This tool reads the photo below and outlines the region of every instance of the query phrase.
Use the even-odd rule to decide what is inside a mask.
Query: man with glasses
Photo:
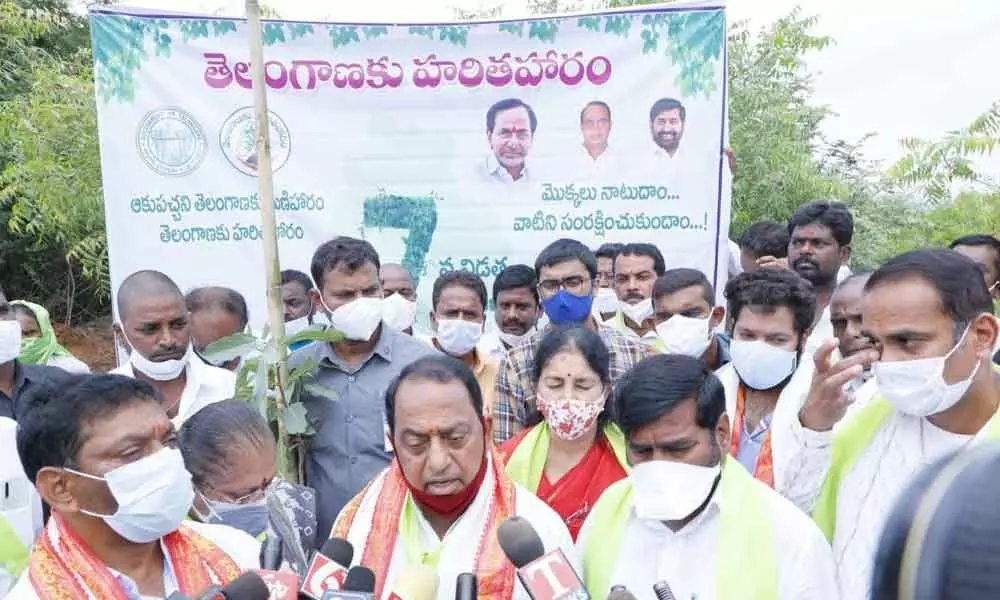
[[[628,334],[635,336],[659,354],[667,350],[662,341],[656,334],[653,303],[653,289],[657,278],[665,274],[665,262],[661,253],[655,245],[647,243],[631,243],[625,245],[614,260],[614,289],[619,300],[619,309],[608,324]]]
[[[577,240],[561,239],[552,243],[541,252],[535,262],[539,296],[551,326],[581,326],[597,331],[610,351],[610,374],[612,385],[647,354],[644,346],[639,340],[615,328],[601,324],[593,317],[593,300],[596,288],[597,260],[593,252]],[[501,362],[497,379],[493,415],[493,432],[495,442],[500,443],[516,435],[537,413],[535,393],[532,377],[535,353],[545,331],[539,331],[509,350]]]

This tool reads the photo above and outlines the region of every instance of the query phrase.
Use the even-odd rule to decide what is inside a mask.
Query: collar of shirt
[[[336,353],[332,344],[328,343],[319,344],[320,348],[318,358],[321,366],[332,367],[345,372],[354,372],[362,369],[376,354],[387,362],[391,362],[392,348],[397,336],[406,335],[381,324],[376,333],[377,338],[372,350],[362,361],[358,366],[352,369],[347,368],[342,358]]]
[[[514,179],[511,175],[500,163],[492,151],[486,156],[486,171],[488,175],[503,182],[512,183],[518,183],[526,181],[530,178],[530,171],[526,163],[522,167],[521,175],[518,179]]]
[[[472,349],[474,364],[472,368],[474,375],[480,375],[486,367],[486,364],[482,357],[478,347]],[[435,337],[431,337],[430,342],[433,347],[442,353],[448,355],[440,346]]]
[[[113,569],[108,569],[124,590],[126,595],[129,600],[146,600],[157,598],[156,596],[148,596],[141,594],[136,582],[129,577]],[[161,540],[160,544],[164,555],[163,570],[162,578],[164,590],[164,598],[168,597],[173,593],[178,591],[178,587],[167,549]]]
[[[654,157],[661,159],[665,159],[671,161],[677,160],[680,155],[680,150],[678,146],[678,148],[673,155],[672,155],[660,146],[657,146],[653,153]]]

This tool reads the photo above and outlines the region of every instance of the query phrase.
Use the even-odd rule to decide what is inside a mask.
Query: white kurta
[[[452,600],[455,596],[455,583],[459,574],[469,572],[474,573],[476,553],[493,500],[493,467],[491,458],[484,484],[468,509],[452,526],[443,539],[439,538],[420,511],[416,511],[422,546],[427,551],[432,551],[441,543],[440,557],[437,570],[439,579],[437,600]],[[564,552],[577,572],[581,572],[571,537],[562,520],[557,513],[526,489],[515,484],[515,514],[528,520],[540,537],[547,553],[559,548]],[[359,564],[364,552],[373,515],[386,474],[384,470],[373,483],[368,495],[361,503],[347,538],[355,549],[353,566]],[[402,569],[411,566],[401,536],[397,536],[382,596],[386,600],[391,594],[393,584]],[[514,595],[514,600],[531,600],[518,580]]]
[[[628,509],[630,515],[622,542],[619,556],[607,558],[616,562],[609,585],[624,585],[639,600],[655,600],[652,586],[661,581],[668,582],[677,600],[716,600],[717,550],[721,510],[740,510],[740,506],[727,506],[716,493],[706,510],[681,530],[674,532],[662,523],[638,519],[631,502]],[[785,499],[775,493],[767,493],[767,502],[773,524],[775,560],[779,595],[775,600],[837,600],[833,563],[829,546],[815,523]],[[584,524],[577,542],[578,554],[584,555],[592,522],[588,519]]]
[[[925,419],[893,411],[848,474],[842,480],[838,491],[833,550],[841,596],[846,599],[868,598],[874,557],[884,523],[904,488],[923,467],[950,453],[981,439],[988,425],[976,437],[952,434],[936,427]],[[795,463],[791,468],[781,492],[804,511],[811,514],[819,497],[831,463],[833,435],[838,429],[828,432],[816,432],[806,429],[796,420],[793,429],[795,443]],[[873,379],[861,389],[856,404],[870,402],[878,388]]]
[[[789,467],[792,463],[792,456],[796,450],[796,445],[790,435],[793,420],[797,422],[799,411],[803,405],[809,389],[814,368],[813,360],[803,355],[795,372],[780,394],[771,422],[771,443],[775,484],[776,489],[782,488]],[[726,411],[730,418],[730,427],[734,428],[739,378],[731,362],[715,372],[722,383],[726,393]]]
[[[252,537],[242,531],[223,525],[207,524],[191,521],[185,521],[185,525],[212,542],[232,558],[241,570],[255,569],[260,567],[259,561],[260,543]],[[31,583],[26,569],[5,600],[38,600],[38,596]],[[164,546],[163,551],[166,558],[163,575],[163,580],[166,596],[178,591],[177,584],[166,548]],[[112,571],[125,589],[128,600],[159,600],[158,597],[140,596],[134,582],[126,576]],[[99,597],[88,600],[101,600]]]
[[[173,420],[175,427],[180,428],[184,421],[199,410],[213,403],[232,398],[235,392],[236,384],[236,376],[233,372],[206,364],[197,357],[192,357],[186,369],[187,379],[178,410],[178,414]],[[135,378],[131,363],[126,363],[109,373]]]

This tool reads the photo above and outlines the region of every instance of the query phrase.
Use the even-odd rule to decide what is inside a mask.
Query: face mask
[[[307,329],[311,326],[309,314],[305,316],[285,322],[284,328],[286,337],[291,337]]]
[[[359,297],[346,304],[339,307],[334,311],[330,311],[324,300],[323,306],[329,313],[330,322],[333,329],[343,334],[348,340],[361,341],[369,341],[382,320],[382,299],[373,297]]]
[[[640,325],[647,319],[652,316],[654,312],[651,299],[647,299],[633,305],[622,302],[620,304],[621,311],[633,322]]]
[[[617,312],[619,305],[618,299],[613,289],[609,288],[598,288],[593,304],[595,312],[599,313],[598,316],[605,314],[611,314]]]
[[[872,366],[880,393],[899,411],[913,416],[924,417],[946,411],[959,402],[971,384],[980,367],[979,360],[966,379],[950,385],[944,380],[943,373],[947,360],[962,344],[968,332],[967,328],[957,345],[944,356],[893,362],[877,362]]]
[[[530,338],[536,333],[537,329],[533,326],[528,331],[521,335],[505,333],[501,330],[497,330],[497,336],[506,346],[513,347],[518,345],[525,340]]]
[[[667,353],[685,355],[699,359],[704,353],[712,341],[709,330],[710,318],[693,318],[681,315],[673,315],[666,321],[656,327],[656,333],[666,348]]]
[[[543,301],[543,308],[550,321],[554,324],[559,325],[566,323],[581,323],[590,316],[593,303],[593,296],[589,294],[585,296],[578,296],[570,293],[564,289],[560,289],[555,295]]]
[[[0,321],[0,364],[6,363],[12,361],[18,357],[21,351],[21,330],[19,322],[13,319]]]
[[[417,304],[405,298],[400,293],[395,293],[383,299],[382,304],[383,312],[382,319],[390,327],[398,331],[403,331],[412,327],[415,321],[417,309]]]
[[[732,363],[741,381],[750,388],[756,390],[765,390],[774,388],[789,377],[795,370],[797,366],[797,352],[775,347],[762,340],[749,341],[733,340],[730,349]]]
[[[560,439],[567,441],[577,440],[592,428],[605,405],[603,394],[597,401],[583,401],[578,398],[568,398],[561,397],[550,400],[539,395],[537,399],[539,412],[544,416],[549,427],[553,434]]]
[[[154,362],[148,359],[140,353],[126,336],[126,340],[132,349],[129,355],[129,362],[134,369],[144,374],[155,381],[169,381],[179,377],[189,363],[194,353],[193,346],[190,342],[184,355],[181,359],[171,359],[158,362]]]
[[[637,516],[641,519],[656,521],[677,521],[685,519],[697,510],[706,501],[721,473],[720,463],[710,467],[694,465],[676,461],[654,460],[633,466],[630,475],[633,491],[633,501]]]
[[[209,509],[209,515],[202,515],[195,509],[195,513],[202,522],[226,525],[238,529],[256,537],[263,533],[269,524],[269,513],[266,502],[266,497],[257,502],[246,504],[240,504],[222,501],[210,500],[200,493],[202,500]]]
[[[483,324],[459,319],[438,319],[437,324],[437,332],[435,338],[438,344],[445,353],[458,357],[464,356],[475,348],[483,334]]]
[[[157,452],[134,462],[118,467],[99,477],[66,468],[65,470],[80,476],[98,481],[104,481],[119,508],[114,515],[104,515],[82,510],[84,514],[104,520],[107,525],[125,539],[137,544],[148,543],[159,539],[177,529],[192,506],[194,495],[190,474],[185,468],[181,452],[174,448],[164,448]]]

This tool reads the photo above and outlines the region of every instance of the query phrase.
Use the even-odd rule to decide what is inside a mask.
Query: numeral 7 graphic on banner
[[[413,278],[415,287],[419,286],[420,279],[437,224],[436,200],[432,197],[410,197],[381,194],[375,197],[366,199],[364,203],[364,226],[375,228],[389,227],[408,230],[405,240],[405,251],[401,263]]]

